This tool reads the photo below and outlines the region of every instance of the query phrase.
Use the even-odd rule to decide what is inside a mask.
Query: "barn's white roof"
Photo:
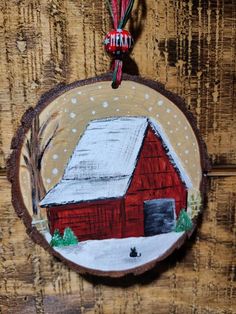
[[[42,206],[50,206],[71,203],[75,203],[99,199],[117,198],[125,195],[132,177],[148,124],[150,124],[157,135],[161,137],[165,145],[167,153],[175,166],[177,167],[182,179],[185,183],[187,187],[191,187],[191,182],[164,132],[155,122],[150,120],[146,117],[113,117],[109,118],[91,121],[80,139],[69,161],[62,179],[59,183],[48,192],[40,204]]]

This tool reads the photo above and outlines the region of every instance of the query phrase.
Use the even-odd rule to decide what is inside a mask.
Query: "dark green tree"
[[[179,215],[178,219],[176,223],[175,232],[182,232],[191,230],[193,226],[192,227],[192,222],[187,213],[184,209],[182,209]]]
[[[58,229],[55,229],[54,233],[51,240],[50,245],[53,247],[60,247],[64,245],[62,236],[61,235]]]

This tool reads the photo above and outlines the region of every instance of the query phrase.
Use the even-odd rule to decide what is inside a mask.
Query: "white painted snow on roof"
[[[62,180],[51,190],[47,193],[45,197],[40,203],[41,207],[49,205],[51,206],[56,205],[69,204],[100,199],[105,199],[118,198],[125,195],[127,189],[129,185],[130,180],[130,176],[125,176],[123,177],[119,177],[111,178],[104,180],[100,179],[84,180]]]
[[[170,158],[173,163],[179,171],[182,179],[189,189],[191,186],[191,181],[186,173],[167,136],[160,126],[154,120],[150,120],[146,117],[114,117],[91,121],[88,125],[84,133],[81,137],[69,161],[62,179],[55,187],[50,190],[40,204],[42,206],[49,206],[70,203],[75,203],[92,200],[123,197],[127,190],[133,174],[137,161],[139,152],[149,123],[157,135],[161,137]]]
[[[184,232],[177,233],[174,232],[148,237],[134,237],[119,239],[95,240],[91,240],[79,243],[75,246],[71,246],[60,248],[53,248],[65,258],[81,266],[95,270],[106,271],[118,271],[131,270],[131,269],[145,264],[159,258],[161,260],[165,253],[179,241],[184,236]],[[138,253],[142,256],[133,258],[129,256],[131,246],[132,247],[136,247]]]
[[[137,160],[137,156],[141,146],[147,126],[147,118],[141,117],[115,117],[104,119],[91,121],[87,127],[84,133],[76,147],[65,171],[63,179],[67,180],[116,177],[119,176],[132,175]]]

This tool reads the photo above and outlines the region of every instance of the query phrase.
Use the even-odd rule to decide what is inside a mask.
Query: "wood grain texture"
[[[5,177],[0,177],[0,313],[139,313],[178,314],[182,313],[227,314],[236,313],[235,256],[235,235],[236,177],[215,177],[210,180],[207,208],[203,215],[201,227],[189,243],[158,268],[138,279],[130,278],[114,282],[81,277],[69,269],[31,241],[26,234],[24,225],[16,215],[11,205],[10,186]],[[136,41],[135,47],[126,63],[126,71],[131,74],[138,74],[158,81],[184,98],[190,111],[195,115],[199,127],[205,139],[212,162],[216,165],[232,165],[236,163],[236,155],[235,56],[236,8],[233,0],[136,0],[133,16],[129,25]],[[107,9],[103,0],[1,0],[0,5],[0,76],[0,168],[4,168],[10,151],[10,142],[22,115],[29,106],[34,106],[41,95],[59,83],[67,83],[101,74],[109,70],[110,60],[100,43],[111,25]]]

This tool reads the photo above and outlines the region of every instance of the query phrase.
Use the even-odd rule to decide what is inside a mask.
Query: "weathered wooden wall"
[[[110,59],[104,52],[101,44],[104,34],[110,29],[110,21],[104,0],[1,0],[0,5],[0,163],[1,173],[0,186],[0,313],[159,313],[194,313],[229,314],[236,313],[235,257],[236,227],[235,216],[236,194],[236,176],[210,178],[208,202],[200,228],[190,242],[182,249],[158,268],[137,280],[131,278],[116,283],[81,277],[50,256],[41,248],[33,243],[25,233],[24,225],[16,215],[11,204],[10,186],[4,174],[6,160],[10,152],[10,141],[24,111],[30,106],[35,105],[41,94],[59,83],[66,83],[105,73],[109,68]],[[236,5],[234,0],[137,0],[130,24],[136,43],[127,65],[127,71],[131,74],[140,74],[145,77],[160,81],[169,89],[181,95],[186,101],[188,107],[196,117],[198,125],[206,142],[209,154],[214,165],[236,165],[236,107],[235,102],[236,44]]]

